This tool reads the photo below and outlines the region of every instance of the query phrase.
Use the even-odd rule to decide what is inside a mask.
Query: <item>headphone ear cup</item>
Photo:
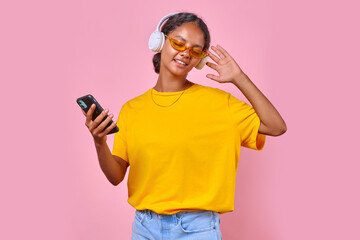
[[[163,33],[159,31],[154,31],[151,35],[149,39],[149,44],[148,42],[149,48],[149,49],[155,52],[159,52],[161,51],[165,41],[165,37]]]
[[[209,57],[209,56],[204,57],[206,58],[201,59],[201,60],[195,67],[196,69],[201,70],[205,65]]]

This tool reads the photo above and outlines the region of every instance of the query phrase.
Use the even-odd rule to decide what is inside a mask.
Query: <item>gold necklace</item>
[[[179,100],[179,99],[187,89],[186,87],[181,94],[176,100],[174,100],[176,101],[171,104],[166,106],[160,105],[154,101],[153,96],[153,92],[154,88],[152,88],[151,91],[151,96],[154,103],[159,106],[164,107],[168,107],[172,105]],[[187,82],[189,83],[191,82]],[[188,85],[190,84],[186,84]]]

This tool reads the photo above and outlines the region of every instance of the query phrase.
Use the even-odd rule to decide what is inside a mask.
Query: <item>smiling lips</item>
[[[174,59],[175,62],[178,66],[182,67],[186,67],[188,64],[180,60],[176,59]]]

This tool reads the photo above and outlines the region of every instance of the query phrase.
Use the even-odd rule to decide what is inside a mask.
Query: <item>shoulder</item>
[[[208,96],[207,101],[211,101],[214,102],[214,100],[218,102],[218,104],[226,104],[231,107],[232,106],[250,107],[250,105],[245,102],[229,92],[223,90],[218,88],[208,86],[204,86],[204,91],[208,92],[207,93],[203,95]]]
[[[203,89],[207,94],[208,95],[212,97],[214,97],[225,98],[225,99],[229,98],[230,93],[218,88],[209,86],[203,86]]]
[[[148,95],[147,97],[149,90],[147,90],[147,91],[129,100],[123,104],[122,109],[125,109],[123,110],[128,111],[132,109],[137,109],[143,107],[147,101]]]

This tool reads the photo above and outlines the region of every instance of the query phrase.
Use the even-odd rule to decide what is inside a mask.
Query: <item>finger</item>
[[[220,80],[220,76],[217,76],[212,74],[208,74],[205,76],[213,80],[218,81]]]
[[[217,63],[219,63],[220,59],[215,55],[209,51],[207,51],[208,54],[210,58],[216,62]]]
[[[106,115],[108,110],[104,110],[94,119],[95,120],[91,122],[89,126],[89,130],[93,133],[93,135],[97,133],[99,131],[95,131],[96,129],[104,118],[105,118]]]
[[[113,114],[109,114],[111,115],[108,115],[104,121],[98,126],[97,131],[98,132],[100,133],[103,132],[103,131],[111,120],[112,120],[113,116]]]
[[[84,110],[82,109],[81,109],[83,113],[84,116],[86,116],[86,114]]]
[[[217,70],[217,65],[213,63],[209,62],[206,62],[206,65],[211,68],[215,70]]]
[[[222,53],[224,57],[227,57],[231,55],[222,47],[218,44],[217,43],[217,47],[221,53]]]
[[[87,113],[86,118],[86,122],[87,126],[89,126],[92,120],[92,116],[96,106],[97,105],[93,104],[90,106],[90,108]]]
[[[211,46],[212,49],[219,55],[220,59],[224,59],[225,57],[223,53],[216,47],[215,46]]]
[[[115,122],[113,122],[110,126],[105,129],[103,133],[106,135],[115,127],[117,123]]]
[[[90,125],[89,129],[94,133],[92,134],[94,134],[99,131],[92,131],[94,130],[98,127],[102,120],[104,119],[108,112],[107,108],[106,110],[103,110],[94,120]]]

